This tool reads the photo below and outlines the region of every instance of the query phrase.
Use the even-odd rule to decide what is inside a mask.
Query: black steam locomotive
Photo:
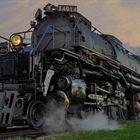
[[[32,21],[31,23],[31,27],[28,31],[11,34],[9,44],[5,43],[0,43],[0,127],[3,128],[16,125],[28,125],[36,129],[38,129],[42,127],[44,123],[44,113],[46,109],[45,106],[49,102],[54,101],[57,106],[64,108],[68,114],[78,114],[83,110],[88,111],[92,110],[97,111],[103,111],[107,114],[109,118],[116,119],[139,119],[140,107],[140,57],[135,55],[134,55],[124,48],[122,42],[115,37],[111,35],[101,33],[99,30],[92,26],[90,21],[77,12],[77,7],[64,5],[55,6],[51,4],[47,4],[44,8],[44,17],[41,9],[38,9],[35,15],[36,22]],[[27,33],[31,33],[31,39],[27,39]]]

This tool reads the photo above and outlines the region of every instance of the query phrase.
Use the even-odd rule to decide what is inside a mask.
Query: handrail
[[[34,31],[30,30],[33,28],[31,28],[26,31],[18,32],[11,34],[10,38],[8,39],[11,40],[11,37],[14,35],[18,35],[16,34],[20,35],[18,34],[23,34],[24,37],[22,38],[26,38],[26,34],[28,33],[32,33]]]
[[[66,33],[62,31],[51,25],[50,26],[49,25],[47,29],[46,27],[46,29],[38,43],[34,49],[34,53],[41,44],[45,36],[51,27],[52,31],[52,37],[50,41],[47,45],[49,45],[50,42],[53,41],[53,45],[52,46],[54,50],[55,43],[54,45],[55,34],[54,30],[55,32],[55,30],[61,32],[63,34],[64,34],[65,39],[64,42],[64,46],[68,45],[66,44],[67,42]],[[46,48],[46,47],[45,46],[45,48]]]
[[[23,36],[23,40],[24,38],[25,40],[27,33],[32,33],[33,31],[34,30],[30,30],[33,28],[29,28],[28,30],[14,33],[11,34],[9,38],[9,49],[13,50],[13,48],[11,46],[11,40],[12,36],[17,35],[22,35]]]
[[[82,19],[83,18],[79,17],[74,27],[74,44],[72,45],[75,45],[75,29],[81,20],[82,23]]]
[[[52,46],[54,50],[55,43],[54,45],[55,34],[54,30],[58,31],[63,34],[64,34],[65,40],[64,41],[64,45],[62,47],[66,46],[67,44],[66,45],[67,42],[66,33],[62,31],[51,25],[49,25],[45,30],[45,31],[42,35],[41,39],[39,41],[36,46],[32,46],[34,47],[33,53],[32,57],[33,55],[32,62],[33,60],[32,67],[32,77],[34,77],[34,64],[35,60],[34,57],[36,53],[36,52],[41,44],[45,36],[48,32],[51,27],[52,31],[52,37],[46,45],[47,45],[44,49],[49,45],[52,40],[53,42],[53,46]],[[42,78],[40,77],[41,78],[40,81],[42,81]]]
[[[10,42],[10,40],[2,36],[0,36],[0,38],[4,39],[5,40]]]

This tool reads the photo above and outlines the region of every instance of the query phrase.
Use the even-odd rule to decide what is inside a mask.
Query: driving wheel
[[[29,106],[28,109],[27,115],[28,117],[28,122],[29,126],[30,126],[34,129],[41,129],[43,126],[45,120],[44,117],[45,113],[43,112],[45,112],[45,108],[43,103],[39,101],[32,101]]]

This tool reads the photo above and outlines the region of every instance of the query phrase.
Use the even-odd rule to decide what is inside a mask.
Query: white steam
[[[72,127],[75,130],[113,130],[118,129],[118,125],[116,121],[111,120],[110,121],[106,115],[100,112],[95,114],[92,113],[85,117],[81,119],[75,118],[71,118],[68,122]]]
[[[76,131],[83,130],[87,131],[89,130],[93,131],[98,130],[114,130],[119,128],[118,123],[116,121],[110,120],[108,118],[105,114],[100,112],[98,113],[91,113],[87,115],[83,114],[82,117],[82,119],[74,117],[72,117],[66,120],[65,116],[65,110],[62,109],[57,107],[52,104],[50,105],[49,103],[49,106],[47,108],[49,107],[50,109],[51,110],[47,110],[45,117],[46,115],[46,117],[44,129],[47,133],[60,133],[68,131]]]
[[[61,108],[57,107],[56,106],[54,103],[55,102],[52,102],[48,104],[47,105],[46,109],[47,107],[45,118],[46,116],[45,120],[44,129],[47,133],[61,133],[69,130],[69,125],[67,124],[65,116],[66,116],[65,114],[65,110]]]

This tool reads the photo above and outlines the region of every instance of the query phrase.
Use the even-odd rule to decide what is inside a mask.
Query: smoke
[[[64,109],[56,106],[55,102],[50,102],[52,103],[47,104],[46,111],[45,120],[44,129],[46,133],[52,133],[50,134],[61,133],[67,131],[71,130],[70,129],[70,128],[66,120],[65,114],[66,112]]]
[[[110,120],[108,118],[104,113],[100,112],[98,113],[90,113],[88,116],[87,114],[85,118],[84,115],[82,119],[75,118],[71,118],[69,121],[68,119],[68,122],[72,127],[74,130],[114,130],[119,128],[118,123],[116,121]]]
[[[103,113],[102,112],[96,113],[91,113],[87,115],[87,114],[82,113],[82,118],[72,117],[66,120],[65,110],[61,108],[56,107],[52,102],[47,108],[49,107],[50,108],[49,112],[47,109],[46,116],[46,117],[44,129],[46,133],[53,134],[65,132],[70,131],[78,131],[82,130],[86,131],[105,130],[114,130],[119,128],[119,126],[117,122],[112,120],[109,120],[107,116]]]

